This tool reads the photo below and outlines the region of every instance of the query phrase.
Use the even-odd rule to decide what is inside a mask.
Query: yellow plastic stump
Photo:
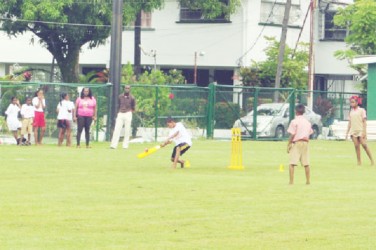
[[[231,146],[231,160],[230,165],[228,168],[232,170],[244,170],[244,167],[242,163],[242,148],[241,133],[241,129],[239,128],[232,128],[231,133],[232,131]]]

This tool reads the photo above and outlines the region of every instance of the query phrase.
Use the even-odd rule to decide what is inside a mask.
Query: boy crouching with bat
[[[188,132],[184,126],[181,122],[176,122],[173,118],[169,117],[168,119],[167,117],[167,125],[171,130],[167,139],[164,143],[161,144],[161,148],[165,146],[173,141],[174,141],[175,145],[171,158],[172,163],[172,168],[176,168],[177,163],[180,163],[182,169],[183,167],[184,169],[184,165],[186,162],[188,168],[188,166],[189,162],[178,158],[188,151],[188,149],[192,146],[192,142],[191,137]]]

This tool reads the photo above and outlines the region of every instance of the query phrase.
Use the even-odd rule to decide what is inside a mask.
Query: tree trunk
[[[141,43],[141,11],[137,13],[135,22],[134,33],[134,72],[137,78],[138,78],[141,73],[141,49],[139,46]]]
[[[279,49],[278,61],[275,80],[275,88],[279,88],[280,86],[281,79],[283,67],[283,63],[285,51],[287,32],[288,28],[288,24],[291,6],[291,0],[286,0],[286,2],[283,21],[282,24],[282,29],[280,42]],[[274,102],[278,102],[279,96],[279,92],[275,90],[274,98]]]
[[[55,57],[58,65],[60,69],[62,76],[62,81],[65,83],[78,83],[79,81],[79,55],[80,49],[77,49],[69,51],[67,58]]]

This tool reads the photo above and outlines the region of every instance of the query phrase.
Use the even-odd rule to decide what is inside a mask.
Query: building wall
[[[251,60],[258,61],[265,59],[264,49],[268,45],[263,36],[273,36],[279,39],[281,30],[280,26],[260,25],[262,6],[261,0],[243,0],[241,8],[231,16],[231,23],[207,23],[193,24],[179,23],[179,6],[176,0],[166,0],[164,9],[155,11],[152,15],[152,29],[142,31],[142,45],[147,50],[156,50],[156,62],[159,67],[166,68],[193,68],[194,62],[194,53],[203,51],[206,55],[197,57],[197,65],[199,69],[222,69],[233,70],[241,64],[247,66],[251,64]],[[22,64],[42,64],[47,65],[51,64],[52,56],[46,49],[41,46],[36,38],[31,42],[33,36],[29,33],[10,39],[5,33],[0,33],[0,74],[4,72],[4,63],[8,66],[15,63]],[[353,74],[354,72],[348,67],[347,62],[335,59],[333,55],[334,50],[338,49],[344,43],[330,43],[320,42],[316,35],[315,42],[315,69],[318,74]],[[81,66],[109,65],[110,55],[110,38],[106,44],[91,50],[84,46],[80,55],[80,62]],[[134,37],[133,31],[123,31],[122,64],[133,63]],[[293,3],[300,3],[300,13],[293,25],[301,26],[310,1],[306,0],[294,0]],[[288,28],[287,43],[290,47],[294,47],[298,39],[300,28]],[[309,21],[304,28],[300,41],[309,42]],[[142,54],[141,64],[154,65],[154,58]]]

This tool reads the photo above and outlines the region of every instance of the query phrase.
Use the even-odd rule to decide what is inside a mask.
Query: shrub
[[[234,123],[239,117],[240,111],[240,107],[238,104],[226,102],[217,102],[215,106],[215,128],[222,129],[227,129],[232,128]]]
[[[331,125],[333,118],[335,114],[335,109],[331,101],[320,96],[315,100],[315,102],[313,107],[313,111],[318,114],[321,115],[322,119],[322,122],[324,126],[328,126]]]

